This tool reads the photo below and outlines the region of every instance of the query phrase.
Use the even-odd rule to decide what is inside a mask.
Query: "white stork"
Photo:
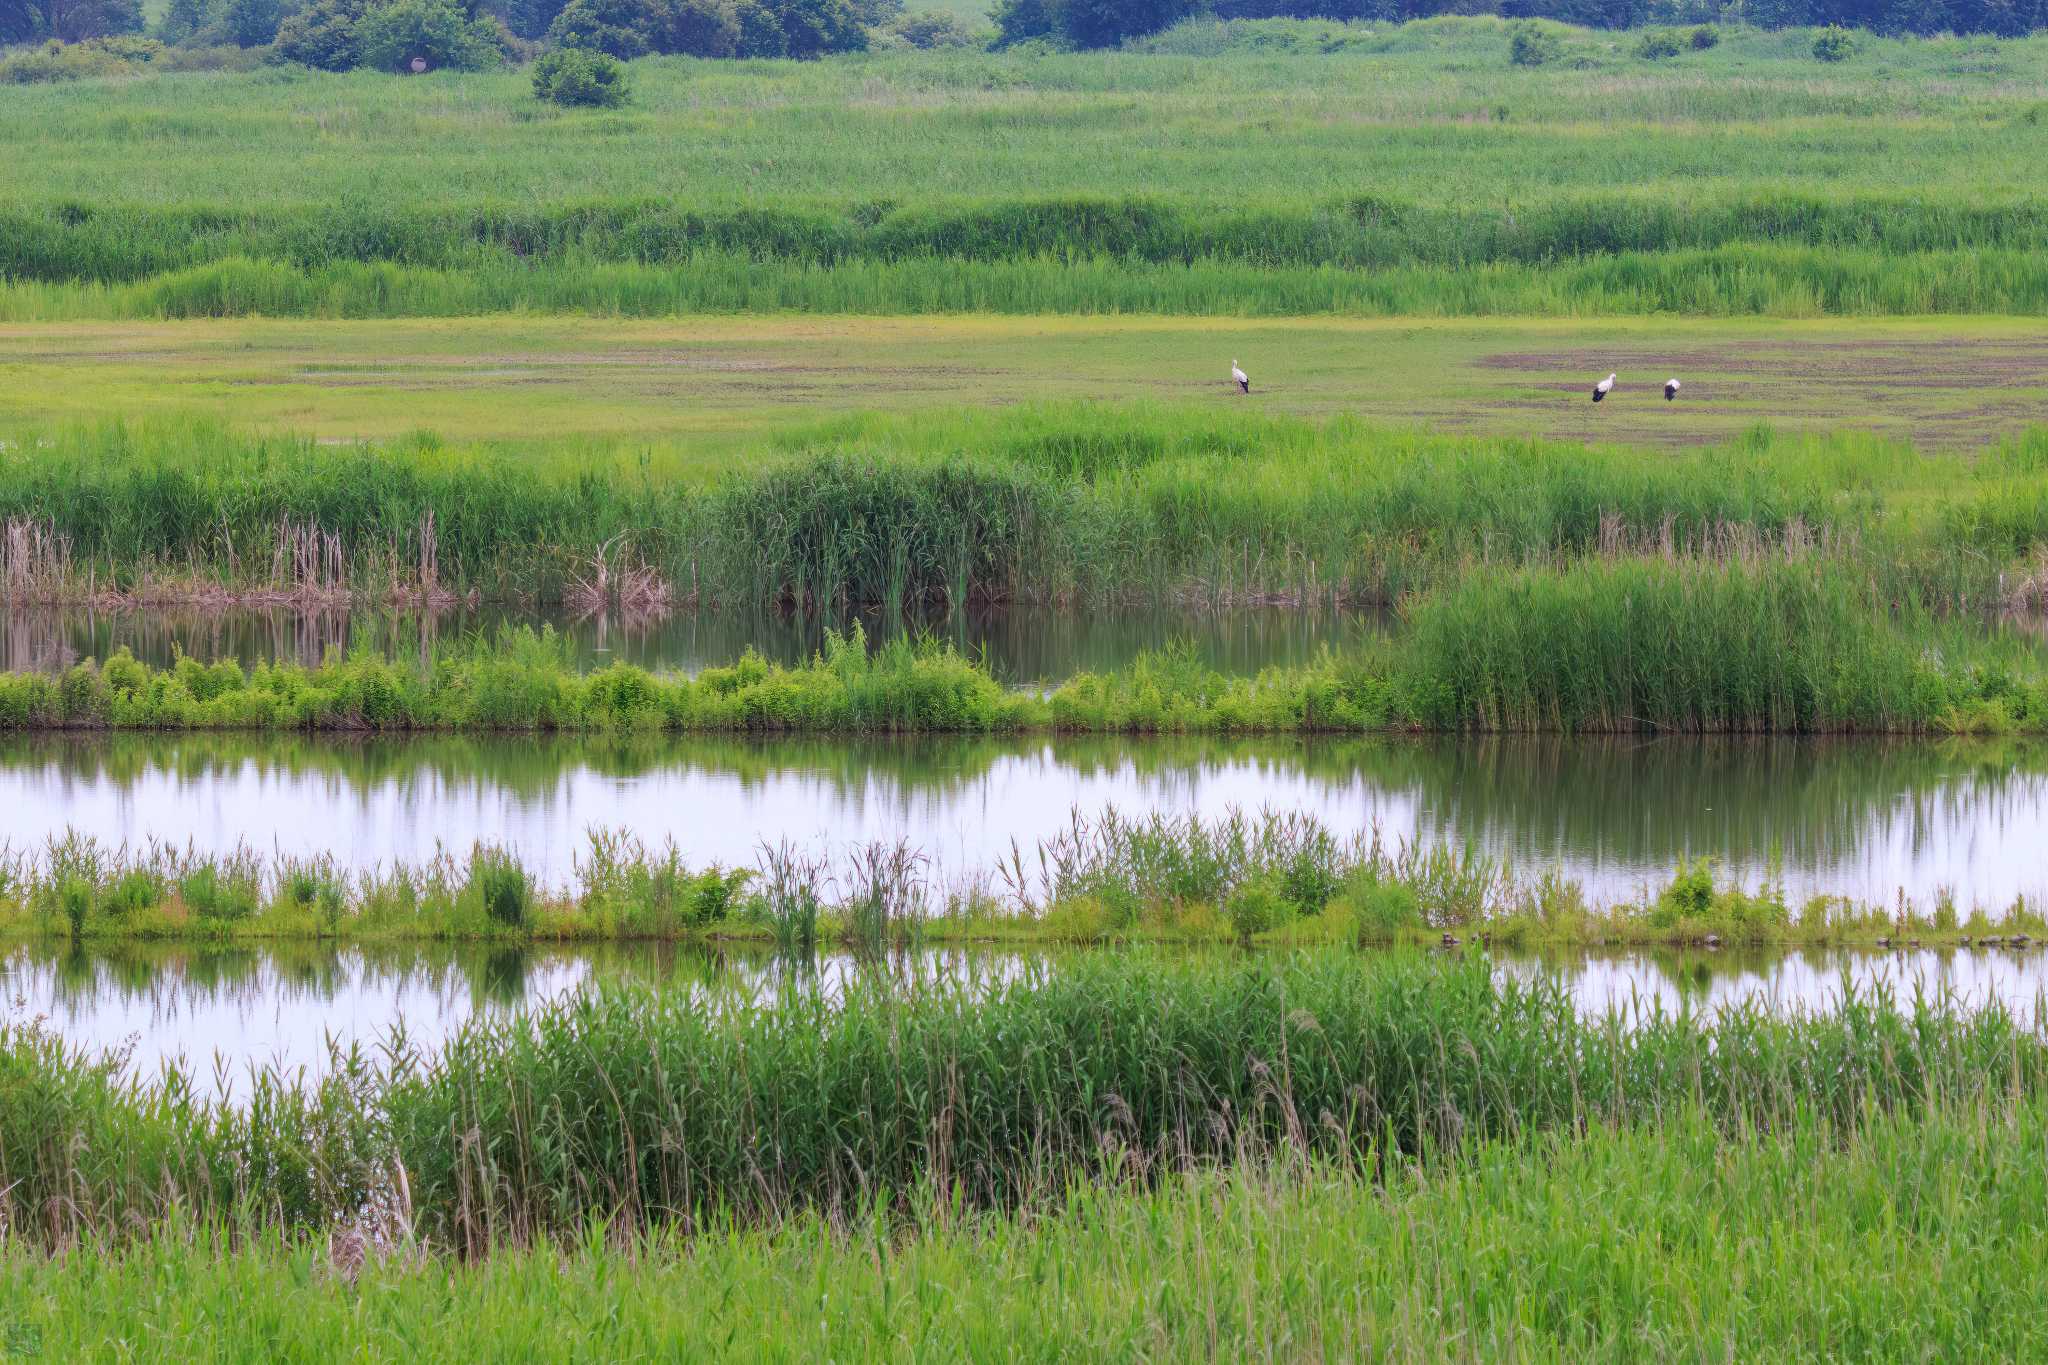
[[[1242,393],[1249,394],[1249,377],[1239,366],[1237,361],[1233,358],[1231,372],[1231,378],[1238,386]]]
[[[1592,392],[1592,401],[1597,404],[1603,400],[1612,390],[1616,382],[1617,373],[1610,373],[1605,379],[1597,383]]]
[[[1677,377],[1670,378],[1664,387],[1664,396],[1668,402],[1674,400],[1681,387],[1681,382]]]

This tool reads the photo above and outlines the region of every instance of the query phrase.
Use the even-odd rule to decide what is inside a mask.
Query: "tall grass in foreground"
[[[1853,992],[1824,1012],[1781,1016],[1747,1005],[1704,1019],[1651,1012],[1586,1020],[1559,985],[1498,979],[1484,965],[1324,954],[1278,959],[1176,962],[1107,955],[1001,982],[943,983],[903,992],[872,982],[829,1000],[794,986],[775,1001],[622,991],[584,994],[511,1019],[471,1022],[435,1057],[400,1048],[379,1081],[354,1065],[318,1088],[286,1079],[247,1111],[197,1099],[188,1080],[139,1085],[19,1027],[0,1036],[0,1209],[17,1235],[44,1244],[123,1236],[177,1215],[296,1232],[333,1229],[377,1197],[396,1198],[407,1233],[465,1254],[587,1231],[593,1223],[684,1231],[819,1212],[843,1221],[925,1190],[961,1209],[1038,1205],[1079,1179],[1150,1184],[1178,1171],[1299,1153],[1372,1174],[1483,1143],[1671,1124],[1688,1113],[1719,1134],[1856,1134],[1887,1115],[1989,1110],[2038,1099],[2048,1084],[2048,1042],[1998,1007]]]
[[[970,1216],[936,1196],[899,1205],[912,1226],[802,1216],[765,1231],[714,1221],[696,1235],[581,1236],[574,1246],[504,1251],[476,1265],[400,1254],[342,1266],[320,1242],[260,1236],[239,1243],[178,1225],[120,1247],[90,1241],[57,1258],[20,1245],[0,1250],[0,1292],[10,1329],[54,1359],[86,1358],[112,1342],[176,1341],[183,1356],[228,1361],[707,1357],[898,1359],[1219,1358],[1634,1360],[1650,1354],[1745,1359],[1833,1356],[1880,1361],[2036,1357],[2048,1348],[2048,1323],[2032,1308],[2048,1239],[2039,1211],[2048,1198],[2048,1111],[2031,1099],[1861,1119],[1850,1132],[1813,1119],[1731,1135],[1683,1107],[1658,1124],[1467,1145],[1459,1160],[1389,1164],[1376,1184],[1340,1167],[1230,1168],[1166,1178],[1151,1189],[1073,1185],[1031,1219]]]
[[[553,443],[534,448],[452,446],[425,435],[380,446],[323,447],[302,438],[245,435],[205,421],[115,423],[9,434],[0,450],[0,596],[9,601],[445,601],[451,596],[650,608],[689,602],[764,604],[994,602],[1382,603],[1453,580],[1475,564],[1522,567],[1642,553],[1697,557],[1804,547],[1857,564],[1888,596],[1956,610],[2037,603],[2045,589],[2038,556],[2048,537],[2048,443],[2036,432],[1969,459],[1935,457],[1868,436],[1782,437],[1761,429],[1725,447],[1673,453],[1434,435],[1337,421],[1259,420],[1155,406],[1053,405],[999,412],[834,418],[766,439],[713,482],[676,468],[676,454]]]

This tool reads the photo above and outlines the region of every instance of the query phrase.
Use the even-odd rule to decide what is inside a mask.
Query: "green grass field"
[[[1726,442],[1762,422],[1783,433],[1869,432],[1939,451],[1971,450],[2048,419],[2048,342],[2032,321],[1981,318],[1851,322],[1728,320],[1212,320],[1145,318],[883,318],[768,316],[649,321],[527,317],[363,322],[270,320],[0,325],[0,426],[21,430],[106,415],[193,415],[327,439],[388,438],[423,429],[459,441],[649,443],[672,449],[679,468],[720,469],[735,449],[830,418],[864,412],[906,416],[961,408],[1084,400],[1212,406],[1221,422],[1238,415],[1358,416],[1374,423],[1463,433],[1622,444],[1648,449]],[[1593,381],[1618,369],[1623,389],[1597,408],[1588,401]],[[1234,358],[1254,376],[1253,394],[1240,397],[1227,377]],[[1663,402],[1660,386],[1673,375],[1685,382],[1679,402]]]
[[[1342,52],[1209,52],[1202,25],[1156,41],[1161,50],[1062,55],[886,54],[812,62],[636,62],[637,106],[597,116],[541,110],[518,70],[407,81],[368,72],[337,76],[288,70],[9,89],[0,137],[18,202],[134,205],[439,207],[661,196],[688,205],[908,202],[1144,194],[1197,203],[1303,204],[1362,194],[1433,204],[1522,204],[1595,192],[1690,203],[1763,192],[1929,199],[1961,209],[2037,196],[2026,167],[2048,158],[2048,39],[1875,41],[1837,67],[1812,61],[1807,34],[1734,30],[1717,48],[1657,64],[1632,57],[1619,36],[1578,31],[1573,42],[1586,66],[1520,70],[1507,63],[1509,25],[1489,18],[1351,29]]]

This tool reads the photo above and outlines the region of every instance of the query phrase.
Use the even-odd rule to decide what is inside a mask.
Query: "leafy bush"
[[[143,64],[153,61],[165,50],[161,42],[132,36],[116,36],[69,43],[53,40],[0,61],[0,84],[23,85],[138,73]]]
[[[1857,44],[1854,34],[1849,30],[1837,25],[1830,25],[1816,32],[1812,45],[1812,54],[1817,60],[1828,63],[1836,63],[1846,60],[1856,52]]]
[[[543,55],[533,64],[533,87],[536,98],[562,106],[608,108],[617,107],[627,102],[629,91],[624,69],[616,59],[604,53],[573,48],[558,48]]]
[[[1720,40],[1718,29],[1711,25],[1700,25],[1693,29],[1689,37],[1690,46],[1697,51],[1704,51],[1717,46]]]
[[[775,13],[783,36],[784,56],[809,61],[833,53],[863,51],[868,47],[867,33],[844,0],[781,0]]]
[[[1682,50],[1678,36],[1670,30],[1652,30],[1644,33],[1637,44],[1636,55],[1643,60],[1662,60],[1676,57]]]
[[[1531,23],[1517,25],[1510,42],[1510,60],[1513,65],[1528,67],[1543,66],[1557,61],[1563,56],[1564,46],[1561,36],[1553,30]]]
[[[395,0],[368,11],[354,27],[360,66],[396,72],[406,70],[414,59],[424,59],[430,69],[483,70],[500,64],[501,56],[493,27],[486,21],[471,21],[449,0]]]
[[[949,49],[965,49],[979,46],[979,39],[956,16],[940,11],[922,11],[917,13],[902,15],[889,26],[888,32],[905,45],[922,50]]]
[[[1238,886],[1229,897],[1227,908],[1231,926],[1241,943],[1249,945],[1256,935],[1276,927],[1286,918],[1286,906],[1279,888],[1271,877],[1261,876],[1246,881]]]
[[[662,0],[572,0],[559,13],[546,33],[546,41],[554,46],[601,53],[620,60],[630,60],[666,48],[666,35],[674,24],[675,15]]]
[[[342,71],[353,69],[361,60],[356,28],[367,10],[367,0],[314,0],[313,4],[284,20],[278,27],[275,50],[285,60],[321,70]]]

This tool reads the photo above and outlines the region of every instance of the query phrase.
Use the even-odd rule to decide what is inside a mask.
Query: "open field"
[[[1064,55],[901,52],[817,63],[637,62],[638,104],[594,117],[536,110],[518,71],[411,81],[273,70],[13,90],[0,149],[31,171],[0,219],[0,317],[43,318],[220,314],[456,315],[528,310],[662,315],[788,309],[825,313],[1820,315],[2039,314],[2048,298],[2040,247],[2048,206],[2017,168],[2048,158],[2048,46],[2040,40],[1870,41],[1847,63],[1815,63],[1808,34],[1731,29],[1716,47],[1650,63],[1603,35],[1574,32],[1566,61],[1536,70],[1508,64],[1509,25],[1487,18],[1391,26],[1189,25],[1137,51]]]
[[[1427,204],[1525,205],[1596,194],[1691,205],[1776,191],[1825,201],[1851,195],[1970,208],[2037,201],[2024,168],[2048,158],[2048,39],[1867,40],[1852,60],[1831,66],[1812,60],[1810,32],[1732,29],[1717,47],[1659,63],[1636,59],[1623,36],[1578,30],[1573,61],[1533,70],[1509,64],[1510,24],[1489,18],[1406,24],[1243,26],[1343,39],[1341,52],[1199,51],[1214,30],[1195,24],[1155,46],[1192,49],[1071,54],[895,53],[807,62],[635,62],[636,105],[593,115],[537,107],[524,72],[442,73],[421,81],[287,69],[245,74],[194,74],[10,89],[0,147],[19,171],[14,190],[22,205],[211,206],[231,216],[280,205],[415,214],[481,204],[508,206],[664,197],[689,209],[741,204],[841,206],[1143,195],[1191,203],[1302,206],[1359,194]]]
[[[329,440],[382,439],[426,429],[452,441],[666,446],[679,466],[715,475],[738,448],[835,416],[1082,400],[1214,405],[1217,414],[1355,415],[1379,424],[1653,448],[1726,442],[1761,422],[1782,433],[1870,432],[1936,451],[1971,449],[2048,421],[2048,340],[2034,321],[1998,318],[1829,321],[1581,319],[1428,320],[763,316],[655,321],[550,317],[364,321],[239,320],[0,325],[0,425],[22,428],[108,415],[193,414]],[[1597,408],[1587,401],[1592,381],[1618,369],[1623,391]],[[1253,374],[1254,393],[1240,398],[1227,378],[1232,358]],[[1661,383],[1674,374],[1685,382],[1679,402],[1662,402]]]

